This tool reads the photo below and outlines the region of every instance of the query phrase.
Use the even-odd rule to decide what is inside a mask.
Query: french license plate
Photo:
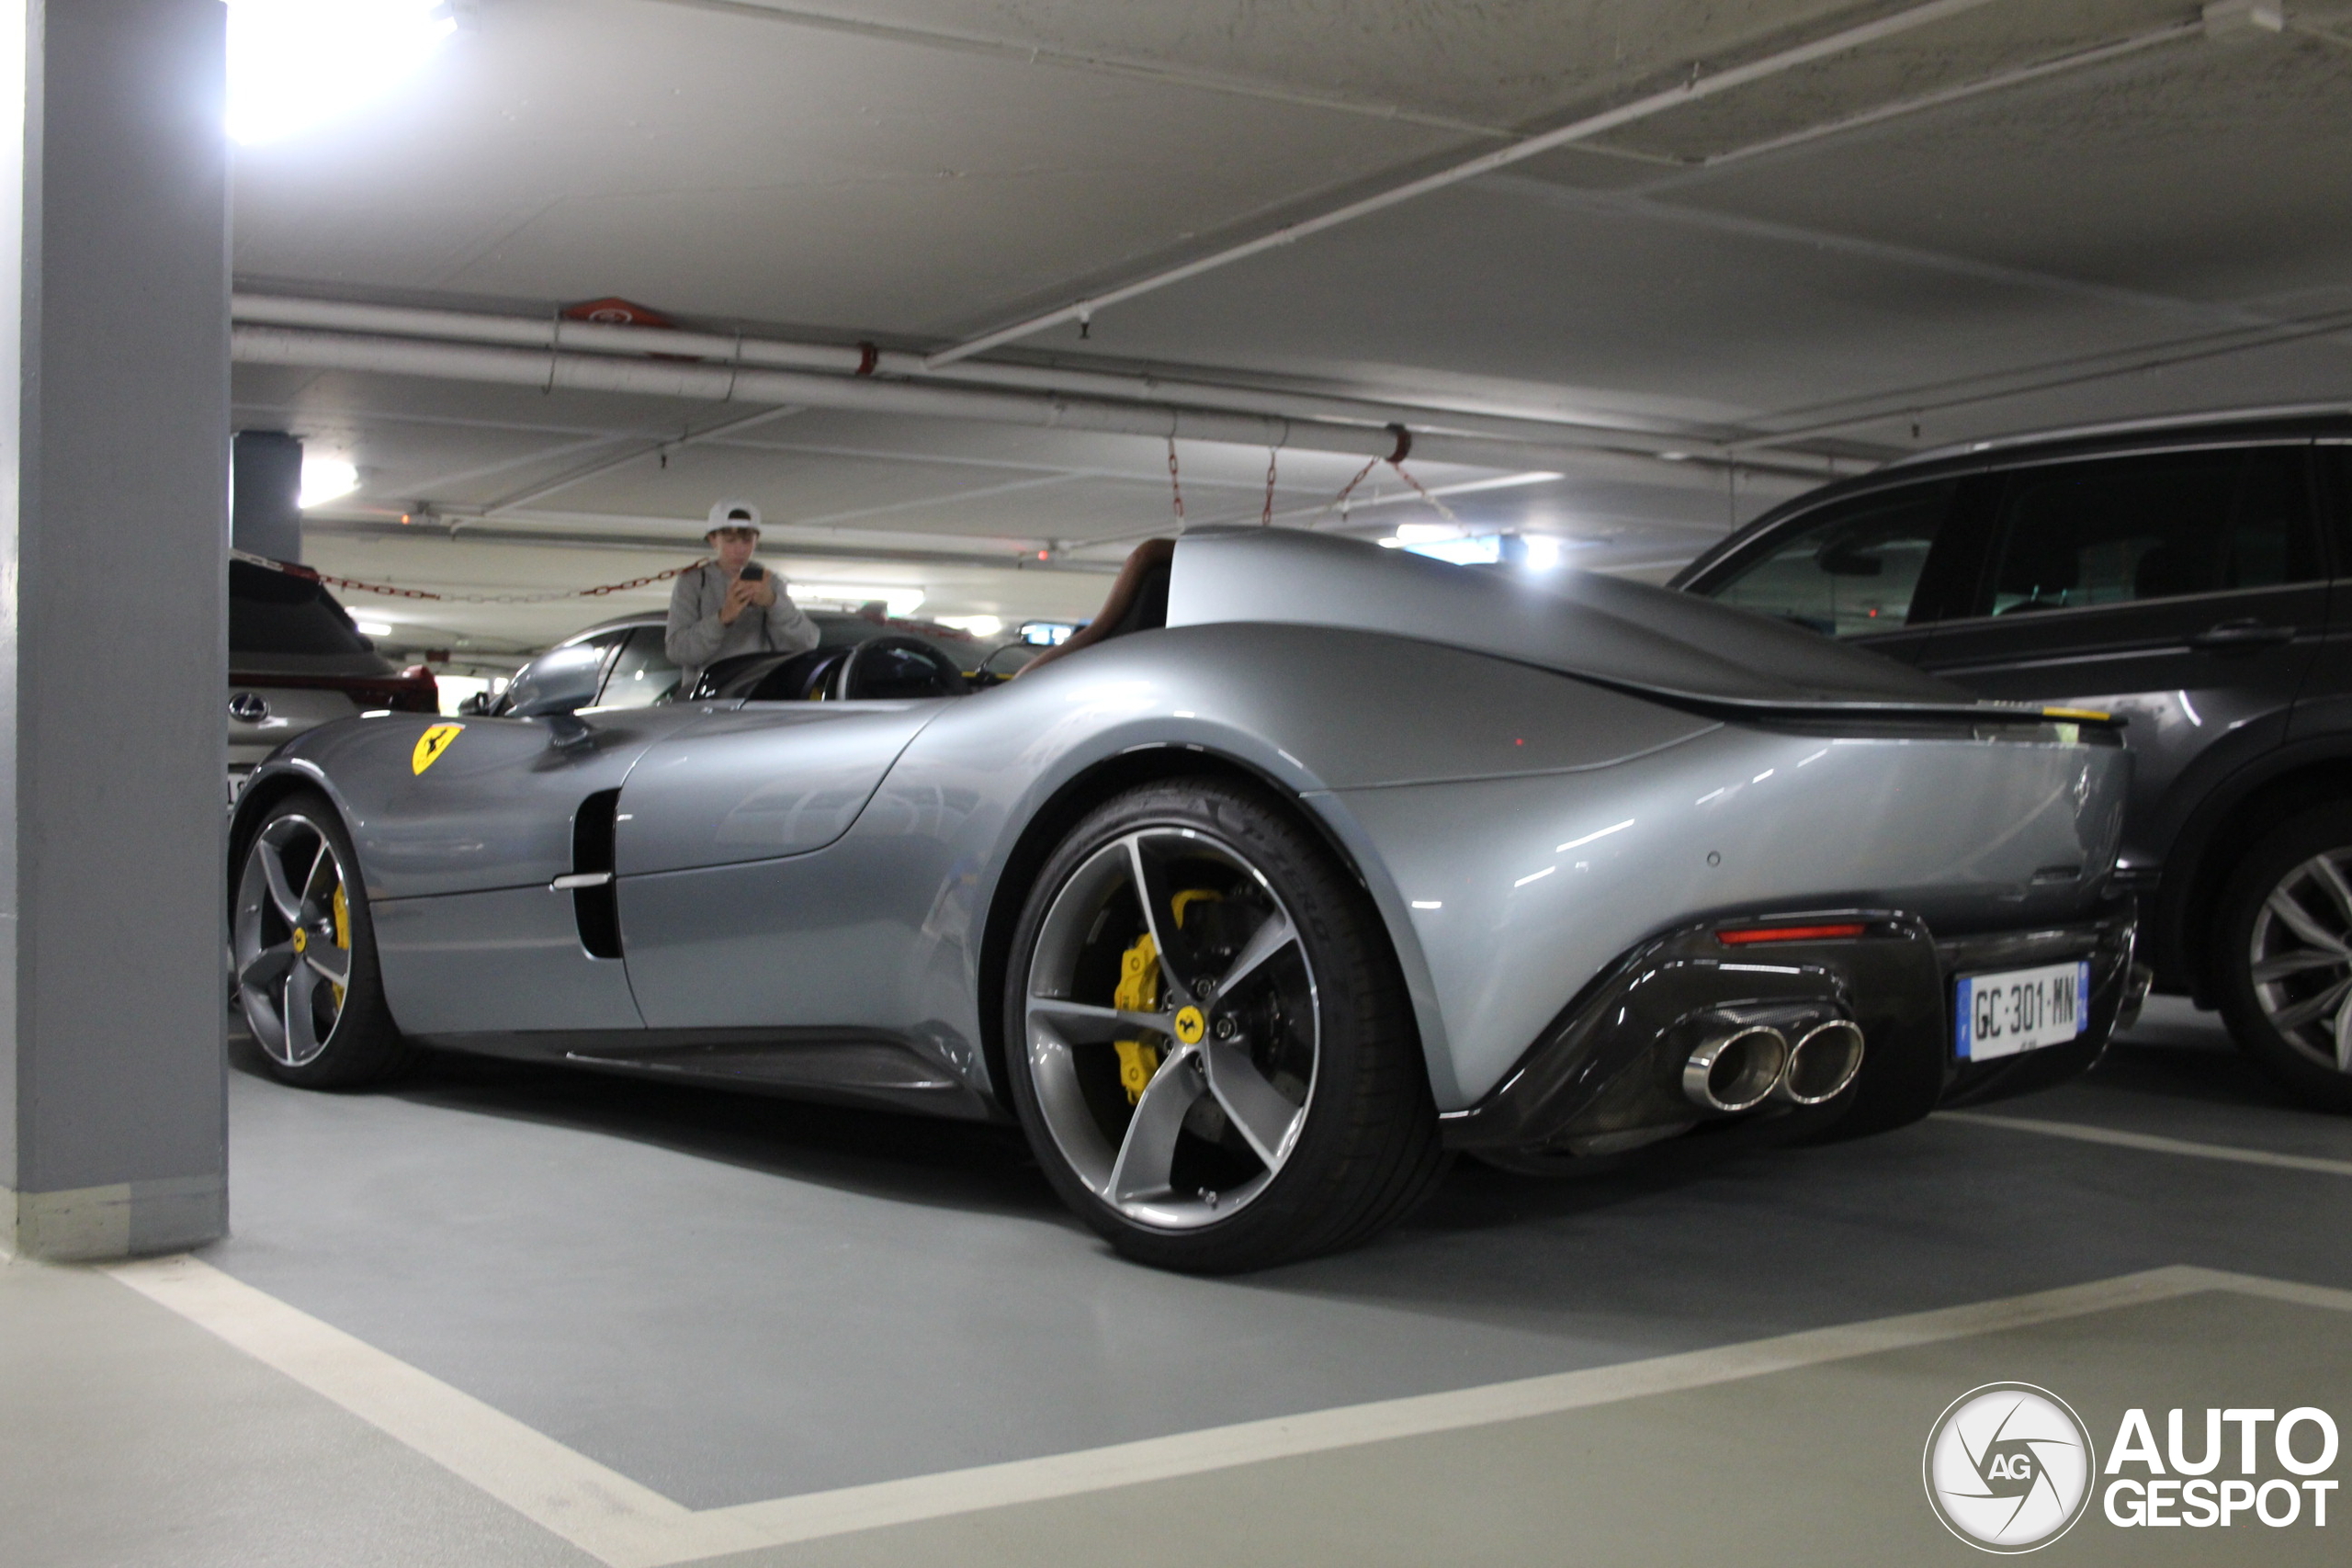
[[[2074,1040],[2087,1028],[2091,964],[2080,961],[2030,969],[1963,976],[1956,983],[1955,1030],[1957,1055],[1962,1061],[1984,1062]]]

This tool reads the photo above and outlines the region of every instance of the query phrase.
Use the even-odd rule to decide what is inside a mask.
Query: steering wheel
[[[953,659],[922,639],[904,635],[885,635],[856,643],[833,672],[826,695],[831,700],[956,696],[966,694],[970,688]]]

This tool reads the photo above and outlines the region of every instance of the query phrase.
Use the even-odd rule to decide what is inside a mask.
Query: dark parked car
[[[2135,765],[2117,879],[2142,900],[2143,952],[2160,988],[2221,1009],[2240,1048],[2306,1102],[2352,1111],[2352,411],[2165,423],[1993,442],[1912,459],[1816,491],[1776,509],[1686,568],[1673,586],[1794,621],[1996,698],[2105,709],[2123,716]]]
[[[232,798],[254,768],[278,746],[322,723],[368,710],[438,712],[437,682],[429,669],[420,665],[402,670],[380,656],[312,571],[307,569],[240,553],[229,565],[230,680],[227,696],[228,783]]]

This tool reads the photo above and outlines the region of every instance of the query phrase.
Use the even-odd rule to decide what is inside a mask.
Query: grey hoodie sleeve
[[[702,604],[702,589],[707,576],[707,569],[699,569],[681,575],[673,589],[665,628],[664,650],[671,661],[684,669],[698,670],[707,665],[718,651],[727,628],[718,619],[716,601],[707,611]]]
[[[776,602],[765,610],[766,628],[771,645],[777,651],[797,652],[815,648],[820,640],[820,630],[790,598],[787,586],[781,577],[775,577]]]

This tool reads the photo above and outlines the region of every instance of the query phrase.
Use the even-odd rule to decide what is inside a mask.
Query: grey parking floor
[[[17,1264],[0,1271],[0,1558],[13,1564],[597,1562],[633,1568],[724,1555],[763,1563],[1341,1562],[1869,1562],[1930,1551],[1973,1559],[1926,1507],[1919,1453],[1937,1413],[1976,1383],[2024,1380],[2063,1394],[2105,1450],[2127,1407],[2182,1408],[2320,1405],[2352,1425],[2352,1121],[2293,1110],[2229,1053],[2211,1020],[2165,1004],[2081,1083],[1856,1144],[1806,1149],[1691,1141],[1569,1180],[1539,1181],[1463,1166],[1414,1221],[1369,1249],[1236,1281],[1181,1280],[1121,1263],[1057,1208],[1015,1138],[1000,1133],[503,1066],[447,1061],[398,1092],[321,1097],[232,1076],[232,1237],[187,1263],[107,1274]],[[2054,1551],[2083,1561],[2341,1562],[2349,1503],[2324,1526],[2126,1531],[2092,1512]]]

